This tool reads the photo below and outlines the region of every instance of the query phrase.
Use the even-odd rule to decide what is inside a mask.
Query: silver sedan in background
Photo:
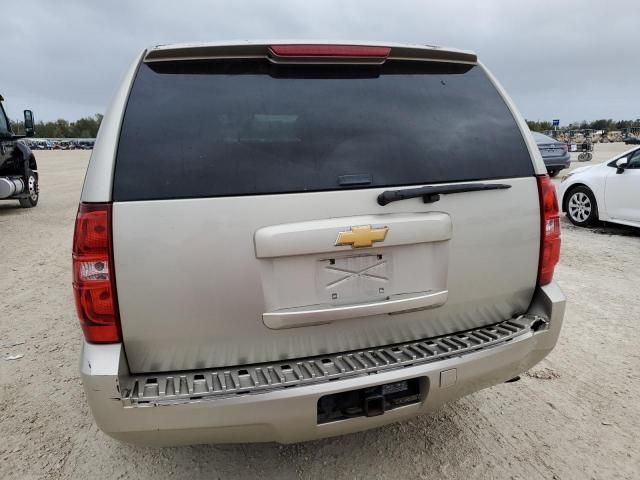
[[[551,177],[555,177],[559,172],[561,170],[569,167],[570,163],[570,155],[567,144],[561,142],[550,137],[537,132],[532,132],[533,137],[536,142],[541,154],[548,172]]]

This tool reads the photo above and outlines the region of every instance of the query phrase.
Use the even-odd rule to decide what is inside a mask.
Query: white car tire
[[[590,226],[598,220],[598,215],[596,199],[590,189],[584,186],[577,186],[569,191],[566,196],[565,210],[569,219],[574,225],[583,227]]]

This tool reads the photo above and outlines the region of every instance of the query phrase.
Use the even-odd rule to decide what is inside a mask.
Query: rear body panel
[[[270,361],[390,344],[488,325],[524,312],[530,303],[536,281],[539,238],[539,210],[535,177],[501,181],[513,185],[510,189],[445,196],[432,206],[414,198],[382,207],[374,202],[381,189],[262,196],[116,203],[113,208],[115,265],[119,302],[128,361],[133,372],[179,370]],[[360,318],[297,328],[272,329],[265,325],[262,314],[288,308],[333,303],[329,292],[317,285],[325,280],[318,273],[318,265],[328,258],[341,258],[364,254],[388,257],[393,287],[376,280],[368,282],[388,288],[382,296],[431,291],[447,291],[446,303],[433,309]],[[330,235],[322,245],[293,241],[285,250],[256,255],[256,233],[283,224],[331,219],[337,232],[362,223],[361,215],[372,215],[370,224],[389,225],[388,242],[360,250],[334,246],[335,236]],[[445,212],[451,227],[450,239],[443,239],[440,224],[425,227],[412,239],[406,223],[393,225],[393,216],[419,215]],[[357,290],[365,296],[348,302],[374,301],[379,295],[366,284]],[[409,235],[409,244],[394,244],[393,236]],[[521,205],[517,215],[512,215],[513,204]]]

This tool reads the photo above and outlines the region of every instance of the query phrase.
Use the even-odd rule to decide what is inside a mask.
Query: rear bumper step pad
[[[522,316],[489,326],[429,339],[343,353],[287,361],[200,371],[137,375],[132,375],[121,389],[123,405],[127,407],[159,405],[223,397],[231,395],[256,393],[277,389],[326,382],[337,379],[371,374],[383,371],[428,363],[484,349],[510,340],[531,330],[533,325],[539,325],[541,318],[532,316]]]

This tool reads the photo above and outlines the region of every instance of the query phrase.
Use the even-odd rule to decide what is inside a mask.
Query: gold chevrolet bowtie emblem
[[[384,241],[389,227],[373,228],[369,225],[365,226],[354,226],[348,231],[339,232],[335,245],[338,246],[343,246],[350,245],[355,248],[370,247],[375,242],[380,242]]]

